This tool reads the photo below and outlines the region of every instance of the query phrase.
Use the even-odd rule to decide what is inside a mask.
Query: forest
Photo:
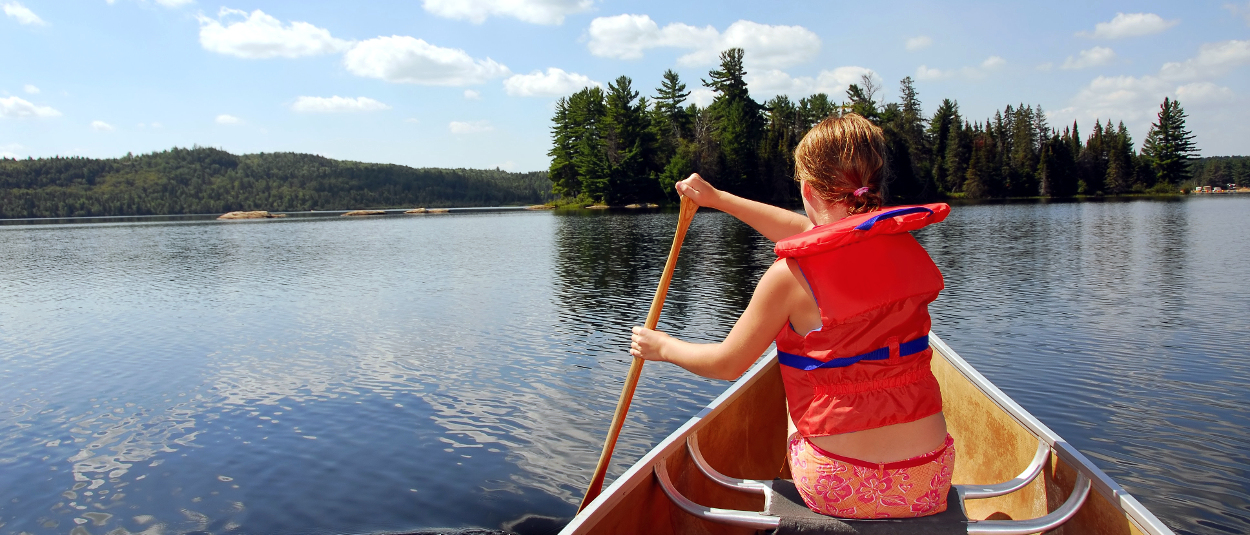
[[[72,158],[0,159],[0,218],[62,217],[218,213],[240,210],[292,211],[414,207],[497,206],[537,204],[549,201],[553,194],[545,172],[514,173],[497,170],[423,168],[336,160],[308,154],[288,153],[233,154],[213,148],[194,147],[112,159]]]
[[[857,112],[883,128],[890,160],[887,190],[892,204],[947,198],[1061,197],[1119,195],[1136,193],[1175,194],[1193,185],[1225,185],[1230,182],[1250,183],[1246,157],[1197,159],[1193,133],[1186,128],[1186,115],[1177,100],[1165,99],[1148,135],[1138,150],[1123,123],[1094,122],[1083,137],[1080,124],[1051,126],[1041,105],[1010,105],[981,121],[961,114],[958,102],[946,98],[928,115],[910,76],[900,81],[898,102],[884,102],[877,81],[868,75],[849,87],[840,102],[821,92],[795,101],[784,94],[760,103],[750,96],[742,48],[722,52],[719,66],[700,82],[716,95],[707,107],[684,103],[691,93],[675,71],[667,70],[653,97],[640,96],[627,76],[619,77],[605,89],[590,86],[558,100],[553,118],[550,179],[559,204],[617,204],[674,201],[673,183],[696,171],[719,188],[753,199],[782,204],[796,202],[793,150],[806,132],[825,117]]]

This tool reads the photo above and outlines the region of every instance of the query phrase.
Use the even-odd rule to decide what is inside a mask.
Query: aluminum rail
[[[760,530],[775,529],[780,525],[780,517],[772,516],[757,512],[712,508],[700,505],[686,498],[676,490],[672,483],[666,468],[666,460],[662,459],[654,465],[654,472],[663,491],[673,503],[686,512],[699,518],[723,524]]]
[[[954,485],[961,499],[979,499],[995,497],[1011,493],[1028,485],[1041,473],[1050,455],[1050,447],[1044,442],[1039,442],[1036,454],[1032,461],[1020,475],[1006,482],[989,485]],[[724,475],[711,466],[704,458],[699,447],[697,433],[687,437],[687,449],[692,460],[701,473],[713,481],[727,488],[751,493],[766,494],[769,489],[768,484],[760,481],[734,478]]]
[[[1051,451],[1049,446],[1044,441],[1040,441],[1034,458],[1026,469],[1017,477],[1006,482],[992,485],[954,485],[961,498],[968,499],[977,499],[995,497],[1011,493],[1026,486],[1036,478],[1042,471],[1050,456]]]
[[[698,443],[697,433],[688,436],[686,443],[689,454],[697,468],[709,479],[728,488],[741,491],[755,493],[763,495],[767,493],[770,487],[761,481],[734,478],[724,475],[709,465],[702,456]]]
[[[1069,497],[1060,507],[1048,514],[1035,519],[1021,520],[984,520],[967,522],[966,527],[968,535],[1028,535],[1053,529],[1063,524],[1078,512],[1091,490],[1091,480],[1082,473],[1078,473],[1077,480]],[[754,529],[776,529],[780,524],[780,517],[773,516],[758,512],[713,508],[700,505],[688,499],[673,486],[666,467],[666,459],[661,459],[654,466],[654,472],[662,490],[672,502],[685,512],[699,518],[723,524]]]
[[[1082,473],[1078,472],[1077,480],[1072,492],[1063,505],[1046,515],[1035,519],[1023,520],[990,520],[970,521],[967,526],[967,534],[972,535],[1028,535],[1051,530],[1063,524],[1078,512],[1091,490],[1091,480]]]

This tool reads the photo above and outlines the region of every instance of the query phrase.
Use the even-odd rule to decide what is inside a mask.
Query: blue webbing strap
[[[933,210],[923,207],[910,207],[893,210],[879,214],[866,220],[862,223],[853,228],[857,230],[869,230],[880,220],[908,214],[924,212],[933,213]]]
[[[826,361],[822,361],[812,358],[781,351],[777,351],[779,364],[807,371],[823,368],[836,368],[849,366],[864,360],[887,360],[889,356],[889,347],[883,347],[857,356],[837,358]],[[899,356],[902,357],[920,353],[929,347],[928,335],[899,344]]]

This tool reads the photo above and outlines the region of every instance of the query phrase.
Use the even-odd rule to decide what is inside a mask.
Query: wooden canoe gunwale
[[[1172,531],[1124,489],[1075,448],[1018,404],[982,375],[935,334],[929,333],[930,345],[942,359],[1000,411],[1016,423],[1020,429],[1051,448],[1055,460],[1089,479],[1093,490],[1133,525],[1138,532],[1147,535],[1173,535]],[[658,462],[676,454],[684,456],[687,440],[765,378],[774,373],[777,366],[776,351],[772,350],[762,358],[745,374],[697,414],[659,443],[620,476],[565,527],[560,534],[586,533],[599,530],[596,526],[614,514],[614,508],[643,485],[653,484],[654,468]]]

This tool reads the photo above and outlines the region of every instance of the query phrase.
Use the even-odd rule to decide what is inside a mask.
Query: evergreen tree
[[[949,192],[962,192],[972,152],[972,127],[969,123],[954,121],[947,137],[946,152],[944,156],[945,190]]]
[[[768,198],[767,184],[760,177],[758,162],[758,147],[762,137],[762,107],[750,97],[745,80],[746,73],[743,62],[744,51],[740,48],[733,48],[720,53],[720,69],[708,72],[710,80],[704,80],[704,84],[717,94],[709,109],[715,122],[714,137],[721,149],[721,158],[724,164],[719,177],[720,186],[732,193],[751,199]]]
[[[675,147],[677,140],[683,139],[689,135],[690,119],[682,105],[691,93],[686,90],[686,84],[681,81],[679,74],[670,69],[665,71],[661,85],[657,90],[654,107],[658,117],[662,118],[662,122],[656,121],[663,126],[661,140]]]
[[[944,99],[929,122],[927,137],[932,140],[932,154],[929,160],[933,162],[932,169],[932,177],[936,185],[943,191],[949,191],[947,181],[947,168],[945,164],[948,140],[952,128],[957,128],[961,120],[959,114],[957,103],[949,99]]]
[[[1147,157],[1156,173],[1159,183],[1179,184],[1191,178],[1189,163],[1198,153],[1193,142],[1194,136],[1186,127],[1185,123],[1187,116],[1177,101],[1165,97],[1157,118],[1157,122],[1153,123],[1142,148],[1143,155]]]
[[[609,204],[616,205],[655,200],[660,196],[655,179],[655,173],[660,167],[655,158],[655,141],[650,126],[646,98],[639,99],[639,93],[632,90],[632,79],[622,75],[610,85],[606,96],[603,133],[609,170],[610,181],[603,200]]]
[[[556,101],[556,110],[553,119],[553,147],[548,153],[552,160],[549,170],[549,178],[552,183],[552,192],[558,196],[570,198],[578,196],[581,191],[581,185],[576,168],[573,163],[574,155],[574,146],[576,142],[575,127],[569,116],[568,107],[568,99],[562,97]]]
[[[823,93],[818,93],[805,98],[801,99],[799,103],[799,114],[800,120],[798,124],[798,129],[805,132],[811,128],[816,124],[831,116],[840,115],[840,110],[838,106],[832,102],[827,94]]]
[[[1108,139],[1107,147],[1108,159],[1107,173],[1104,184],[1108,194],[1119,195],[1129,192],[1135,177],[1135,172],[1133,161],[1131,138],[1122,121],[1114,134],[1106,135]]]

